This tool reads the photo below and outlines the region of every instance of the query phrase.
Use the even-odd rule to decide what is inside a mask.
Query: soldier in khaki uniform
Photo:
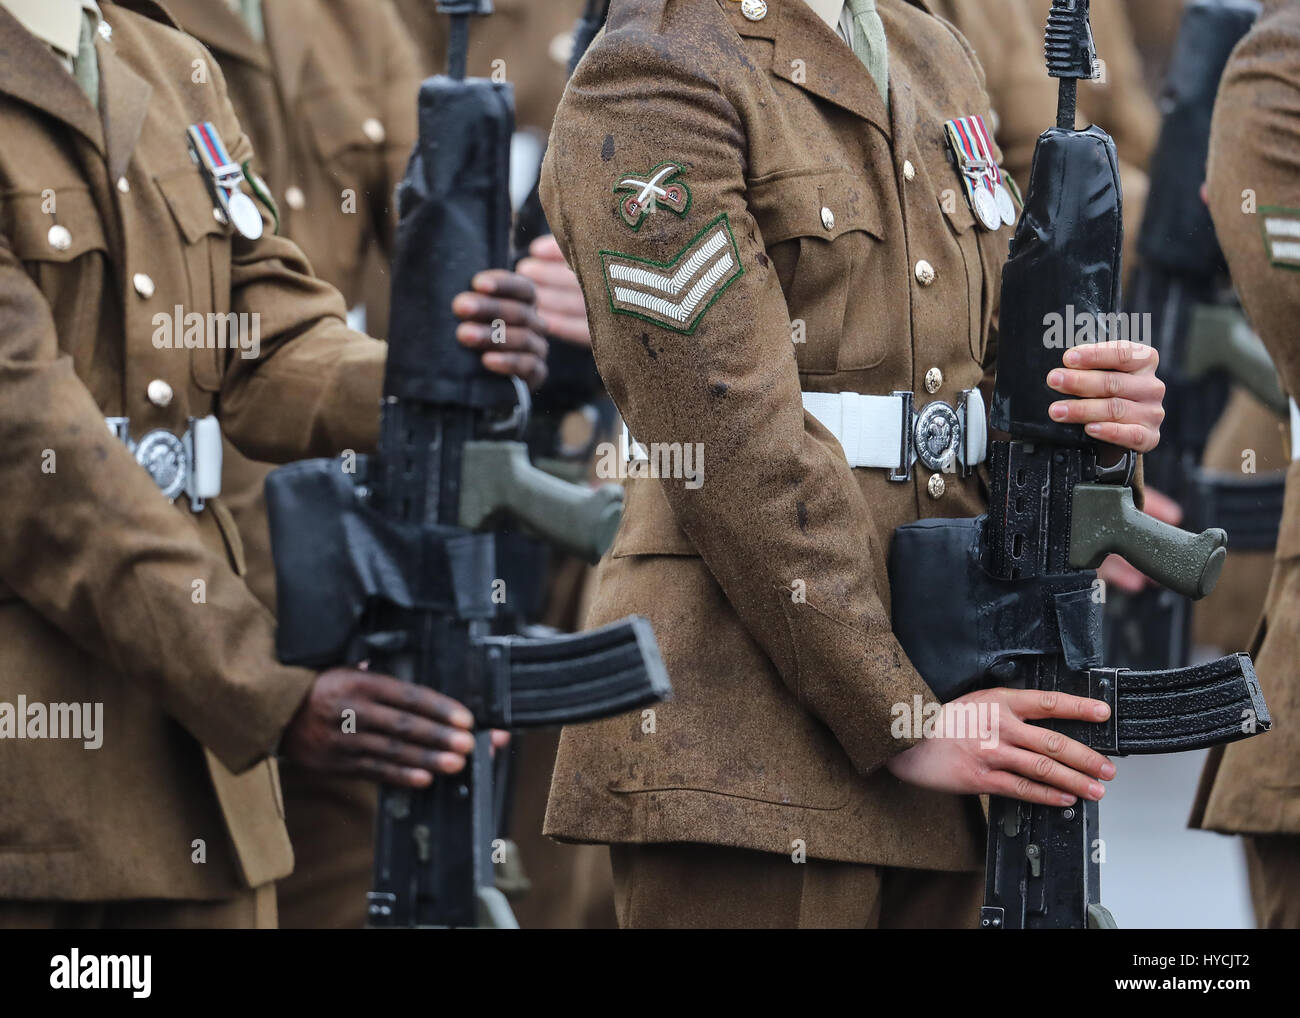
[[[905,390],[918,406],[969,399],[992,367],[1000,270],[1009,232],[979,225],[945,145],[945,121],[989,114],[980,68],[966,42],[920,2],[623,0],[570,84],[557,116],[542,179],[548,219],[584,287],[597,364],[639,447],[703,450],[703,476],[630,477],[622,526],[600,572],[589,625],[637,611],[651,617],[674,687],[674,700],[649,712],[564,730],[545,829],[554,837],[610,844],[622,926],[971,925],[978,910],[985,824],[976,794],[997,790],[1058,805],[1100,795],[1114,767],[1095,754],[1017,719],[1055,714],[1097,718],[1107,710],[1096,702],[995,689],[975,695],[1001,709],[998,748],[955,739],[917,739],[893,724],[899,706],[934,699],[891,635],[886,558],[894,527],[917,518],[977,513],[984,503],[978,480],[916,466],[901,484],[897,430]],[[1152,350],[1116,344],[1071,350],[1050,384],[1069,395],[1055,410],[1101,437],[1145,451],[1157,440],[1161,393]],[[1127,422],[1113,421],[1100,395],[1113,381]]]
[[[210,49],[222,68],[235,110],[257,154],[255,169],[273,195],[278,215],[278,231],[300,246],[318,276],[335,287],[373,335],[386,335],[388,274],[396,219],[394,196],[416,137],[416,97],[420,80],[414,48],[388,0],[171,0],[167,8],[185,30]],[[363,926],[373,866],[373,835],[377,794],[374,784],[315,773],[287,764],[282,773],[287,820],[296,856],[295,872],[277,885],[281,924],[288,927],[334,928]],[[227,443],[225,467],[226,499],[245,543],[246,581],[267,607],[275,610],[275,577],[262,487],[270,466],[248,460]],[[369,286],[366,271],[371,263],[379,268],[377,285]]]
[[[1300,349],[1294,324],[1300,309],[1300,136],[1300,5],[1291,0],[1265,0],[1262,18],[1234,52],[1224,76],[1214,114],[1208,180],[1211,212],[1245,310],[1277,365],[1287,392],[1300,393]],[[1204,774],[1192,818],[1194,827],[1245,835],[1252,895],[1259,926],[1300,928],[1300,686],[1295,668],[1300,649],[1300,465],[1292,461],[1288,472],[1286,502],[1276,561],[1254,650],[1256,668],[1275,724],[1267,738],[1243,742],[1213,751]]]
[[[257,206],[248,179],[219,177],[208,166],[243,165],[255,158],[208,54],[149,1],[0,0],[0,316],[0,372],[7,453],[0,471],[7,521],[0,542],[0,643],[5,655],[0,706],[0,925],[274,925],[273,883],[293,867],[273,753],[334,773],[420,786],[464,765],[470,714],[446,698],[379,676],[341,669],[320,674],[276,664],[273,618],[237,576],[240,537],[219,495],[217,412],[226,435],[248,455],[274,461],[374,447],[384,346],[346,328],[339,293],[312,276],[298,247],[274,234],[269,208]],[[528,324],[508,356],[537,359],[544,350],[522,281],[497,272],[480,282],[502,299],[474,299],[461,339],[478,348],[496,317]],[[41,721],[43,704],[83,704],[103,711],[96,739],[59,738]],[[360,732],[344,737],[336,722],[344,706],[356,709]],[[197,343],[182,339],[181,313],[198,317]],[[230,313],[239,325],[212,330],[212,317]]]

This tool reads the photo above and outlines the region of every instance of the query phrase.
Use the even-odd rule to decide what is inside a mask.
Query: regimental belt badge
[[[691,192],[684,182],[676,179],[684,170],[679,164],[668,162],[658,165],[648,172],[621,175],[613,190],[615,194],[623,195],[619,207],[620,214],[626,223],[635,230],[639,230],[647,214],[654,212],[660,207],[665,207],[682,217],[689,209],[691,201]]]

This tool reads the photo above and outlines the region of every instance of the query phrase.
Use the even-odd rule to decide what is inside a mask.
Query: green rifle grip
[[[622,517],[623,491],[616,485],[604,485],[595,489],[562,481],[531,464],[525,444],[514,442],[477,441],[464,444],[459,524],[471,530],[481,529],[499,514],[507,514],[554,546],[593,563],[599,560],[612,543]]]
[[[1216,528],[1193,534],[1157,520],[1135,508],[1130,487],[1115,485],[1080,484],[1074,488],[1071,531],[1070,566],[1079,569],[1093,569],[1099,566],[1107,554],[1118,553],[1142,572],[1168,588],[1188,598],[1199,599],[1209,594],[1217,583],[1226,555],[1227,534]]]
[[[1200,378],[1217,371],[1225,373],[1276,414],[1285,418],[1289,412],[1289,402],[1282,388],[1277,371],[1265,346],[1246,321],[1240,309],[1229,306],[1200,305],[1194,310],[1186,347],[1185,372],[1190,378]]]

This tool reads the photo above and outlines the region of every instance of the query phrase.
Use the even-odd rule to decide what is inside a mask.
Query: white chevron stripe
[[[691,318],[703,297],[723,278],[735,268],[735,263],[729,250],[703,275],[679,301],[672,301],[636,290],[616,286],[614,291],[615,297],[619,302],[644,309],[682,324]]]
[[[663,270],[650,269],[617,262],[610,263],[608,271],[611,279],[652,289],[675,297],[689,281],[729,243],[729,235],[724,227],[720,225],[714,232],[704,239],[700,246],[672,276],[667,276]]]
[[[1266,231],[1271,237],[1289,237],[1300,238],[1300,219],[1274,218],[1265,219]]]

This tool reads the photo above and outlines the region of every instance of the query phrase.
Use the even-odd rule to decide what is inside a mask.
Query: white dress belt
[[[888,469],[892,481],[910,480],[912,466],[918,459],[933,472],[951,472],[960,467],[966,475],[987,458],[987,420],[982,396],[978,389],[963,390],[955,407],[941,401],[932,402],[916,412],[913,392],[896,392],[887,396],[850,393],[803,393],[803,406],[838,440],[851,467]]]
[[[960,468],[965,476],[986,459],[988,433],[985,406],[979,389],[961,391],[956,407],[937,400],[915,412],[913,392],[895,392],[889,395],[869,395],[854,393],[802,393],[803,408],[838,440],[850,467],[887,469],[890,481],[910,481],[913,464],[919,460],[934,472],[952,472]],[[624,458],[630,462],[649,459],[647,451],[633,440],[624,424],[621,446]]]
[[[219,422],[215,416],[188,419],[188,426],[180,437],[165,429],[154,429],[137,440],[131,439],[129,432],[130,419],[125,417],[107,417],[106,423],[110,433],[124,443],[136,460],[149,474],[164,496],[173,502],[181,493],[187,494],[192,512],[198,513],[204,509],[206,499],[219,496],[221,492],[223,457],[222,437]]]
[[[1291,397],[1290,402],[1291,444],[1291,454],[1292,460],[1300,460],[1300,408],[1295,399]]]

